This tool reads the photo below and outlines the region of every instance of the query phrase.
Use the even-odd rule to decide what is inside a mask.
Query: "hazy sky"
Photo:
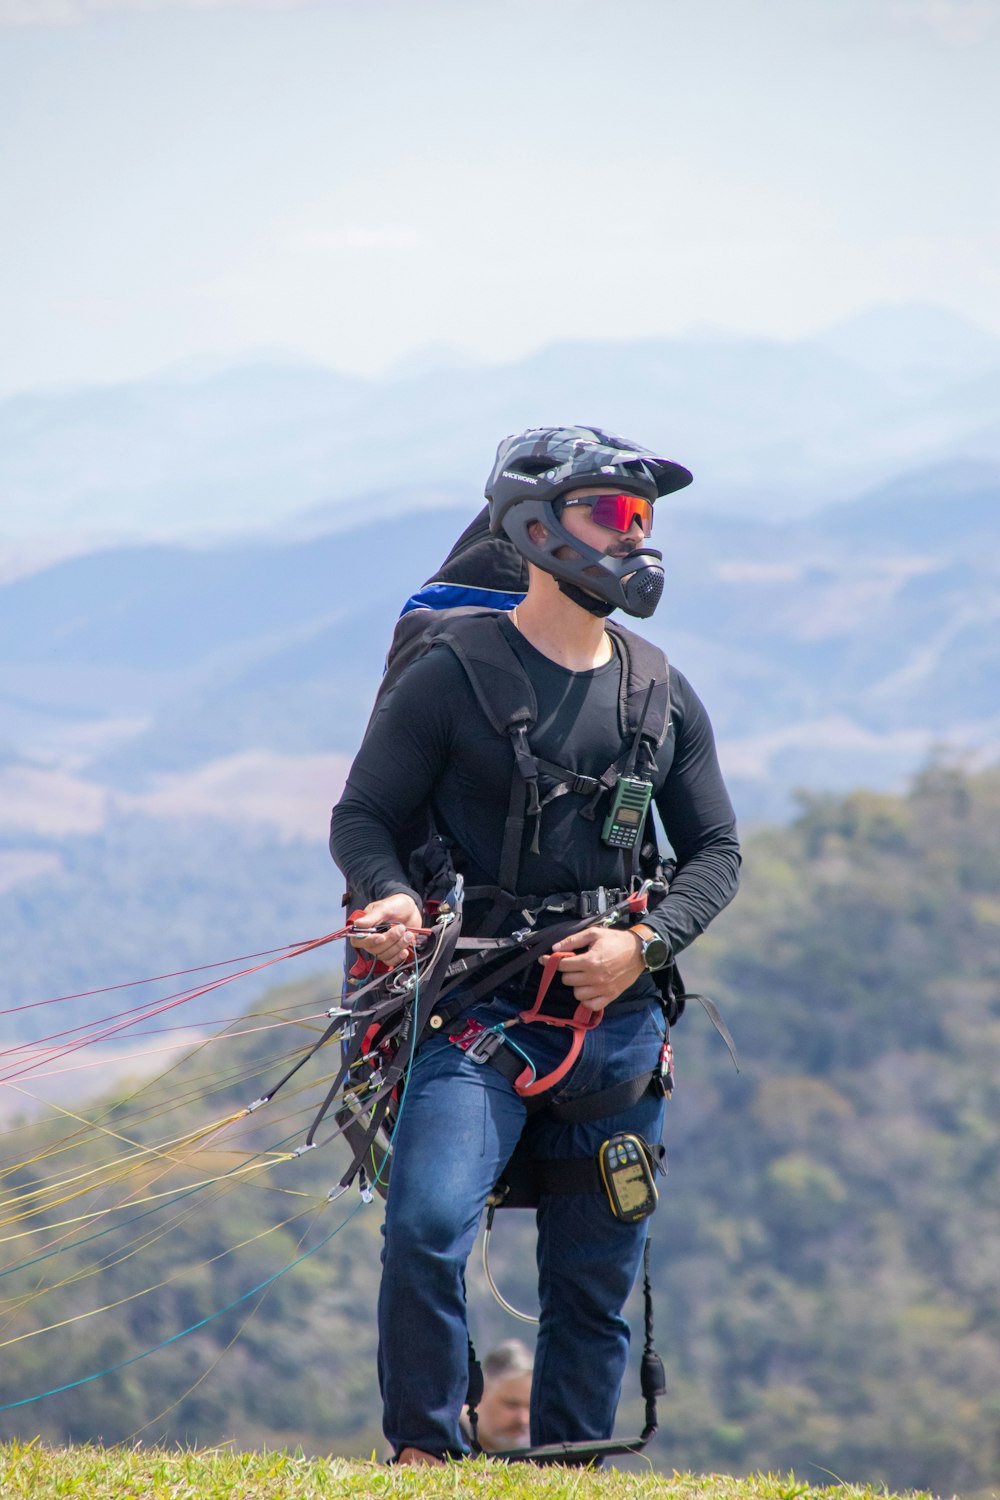
[[[992,0],[269,0],[0,0],[0,391],[145,373],[175,362],[278,346],[348,370],[375,373],[429,344],[459,345],[483,360],[511,359],[555,338],[664,336],[701,324],[794,337],[880,301],[933,301],[1000,332],[1000,2]]]

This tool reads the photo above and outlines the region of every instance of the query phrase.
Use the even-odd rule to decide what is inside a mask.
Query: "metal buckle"
[[[580,916],[584,917],[603,914],[608,908],[608,895],[607,888],[602,886],[597,889],[580,893],[578,907]]]
[[[469,1059],[479,1065],[486,1064],[504,1041],[502,1035],[474,1018],[470,1018],[461,1031],[451,1035],[448,1039],[467,1055]]]
[[[602,789],[602,784],[598,779],[582,774],[578,774],[568,779],[569,788],[574,793],[581,795],[591,795],[596,791]]]

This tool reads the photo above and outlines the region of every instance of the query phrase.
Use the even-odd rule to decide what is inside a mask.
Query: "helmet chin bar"
[[[503,519],[503,528],[519,552],[529,561],[556,578],[563,593],[588,612],[603,617],[618,607],[635,618],[647,618],[653,614],[662,595],[664,583],[661,552],[645,545],[624,556],[614,557],[598,551],[564,527],[551,502],[526,500],[508,509]],[[530,528],[532,521],[540,521],[546,530],[546,540],[540,545],[531,538]],[[556,556],[560,548],[570,548],[571,557]]]

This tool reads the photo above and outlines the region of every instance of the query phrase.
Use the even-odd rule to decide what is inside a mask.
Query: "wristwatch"
[[[661,969],[668,963],[670,956],[669,946],[663,937],[657,934],[647,937],[637,932],[640,941],[642,957],[645,969],[650,972],[655,972]]]

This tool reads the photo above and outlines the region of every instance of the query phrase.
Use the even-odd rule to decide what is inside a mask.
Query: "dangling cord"
[[[485,1276],[488,1285],[494,1297],[501,1307],[516,1319],[537,1326],[539,1319],[521,1312],[506,1300],[497,1286],[492,1274],[489,1263],[489,1244],[495,1210],[495,1205],[489,1205],[483,1238],[482,1261]]]
[[[482,1399],[484,1391],[484,1378],[482,1368],[477,1358],[471,1335],[467,1334],[468,1352],[468,1380],[466,1402],[472,1449],[475,1454],[481,1453],[478,1438],[478,1406]]]
[[[645,1403],[645,1425],[642,1435],[644,1444],[656,1432],[658,1424],[657,1398],[666,1393],[666,1382],[664,1366],[654,1347],[653,1310],[650,1271],[650,1239],[647,1235],[643,1253],[644,1335],[644,1346],[640,1370],[640,1384]]]

